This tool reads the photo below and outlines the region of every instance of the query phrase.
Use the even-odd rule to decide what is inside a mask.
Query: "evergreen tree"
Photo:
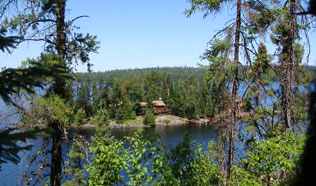
[[[237,103],[238,99],[239,79],[239,67],[240,63],[239,59],[240,53],[240,44],[241,38],[240,40],[242,29],[242,21],[241,17],[242,9],[242,0],[236,0],[236,11],[235,15],[236,15],[233,25],[230,29],[232,29],[231,46],[229,46],[233,48],[233,58],[231,61],[229,58],[229,64],[231,71],[231,82],[230,82],[232,86],[231,91],[230,110],[231,108],[231,123],[228,128],[228,145],[229,143],[228,151],[227,168],[226,173],[227,181],[229,182],[231,171],[232,164],[234,159],[234,150],[235,128],[238,121],[237,116],[239,111]],[[206,16],[221,9],[224,3],[229,1],[214,0],[216,1],[198,0],[191,0],[191,8],[186,11],[187,15],[190,16],[196,11],[201,11],[205,12],[204,16]],[[213,55],[214,57],[217,56]]]
[[[299,96],[299,92],[295,91],[300,84],[304,84],[303,74],[305,74],[302,70],[302,62],[304,58],[304,48],[302,42],[304,42],[304,37],[299,36],[305,33],[310,29],[308,24],[305,21],[308,17],[298,17],[295,12],[301,11],[303,6],[301,1],[292,0],[285,4],[285,1],[281,1],[277,2],[273,1],[268,1],[264,3],[255,3],[249,4],[251,12],[249,16],[250,20],[250,26],[253,31],[262,35],[271,32],[270,37],[271,41],[277,48],[276,53],[278,56],[278,60],[274,65],[274,71],[278,74],[274,80],[280,83],[281,96],[280,101],[277,106],[281,106],[281,114],[282,122],[286,128],[293,129],[293,125],[298,121],[295,107],[298,107],[296,96]],[[298,74],[302,75],[300,79]],[[306,58],[308,61],[308,56]]]
[[[26,0],[27,4],[23,12],[11,18],[6,18],[2,26],[1,30],[6,29],[16,30],[21,35],[22,41],[43,41],[46,45],[46,52],[56,55],[59,59],[59,66],[66,72],[70,73],[72,69],[71,65],[79,60],[85,63],[89,60],[89,53],[96,52],[97,46],[96,37],[89,34],[85,35],[78,33],[74,33],[72,27],[74,21],[81,17],[75,18],[69,21],[67,21],[65,16],[66,0],[53,0],[43,1],[39,0],[33,1]],[[52,151],[51,172],[51,186],[60,185],[61,173],[62,171],[61,166],[62,162],[61,145],[61,139],[63,135],[63,126],[57,122],[55,122],[48,125],[54,130],[52,137],[53,139]],[[66,79],[59,76],[55,76],[53,85],[51,87],[52,92],[65,99],[69,100],[71,92],[67,87]]]

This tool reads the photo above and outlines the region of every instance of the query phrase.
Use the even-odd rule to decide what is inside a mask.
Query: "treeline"
[[[135,115],[138,102],[146,102],[150,103],[161,98],[166,104],[172,114],[183,117],[194,118],[213,116],[214,112],[207,81],[206,76],[207,69],[201,68],[153,68],[151,69],[123,70],[93,73],[80,73],[76,74],[76,80],[73,84],[75,102],[84,107],[86,112],[91,115],[101,107],[105,109],[109,112],[110,118],[119,120],[132,119]]]
[[[144,69],[118,70],[103,72],[77,73],[75,81],[71,84],[73,91],[74,102],[81,108],[83,108],[87,115],[91,116],[101,108],[106,110],[109,114],[111,119],[122,120],[134,119],[137,109],[137,104],[141,102],[146,102],[150,103],[161,98],[166,104],[172,114],[182,117],[191,118],[212,117],[216,114],[219,107],[213,98],[217,91],[212,90],[209,80],[209,76],[207,68],[171,67],[169,68],[152,68]],[[265,82],[267,89],[278,81],[276,73],[272,70],[266,74]],[[307,72],[300,72],[310,74],[306,78],[310,79],[315,76],[316,70],[311,65],[304,68]],[[242,71],[247,71],[250,67],[244,66]],[[244,84],[252,79],[245,80]],[[241,90],[240,93],[244,92],[247,90]],[[243,89],[248,88],[244,85]]]

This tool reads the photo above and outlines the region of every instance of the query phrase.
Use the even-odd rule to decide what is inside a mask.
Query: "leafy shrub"
[[[98,109],[95,115],[91,118],[90,122],[95,125],[99,127],[106,126],[109,124],[109,115],[106,109],[101,109],[103,108],[99,109]]]
[[[151,126],[151,127],[155,126],[156,122],[155,121],[156,118],[153,112],[153,111],[148,109],[148,111],[147,109],[144,117],[144,125]]]
[[[179,180],[176,179],[173,174],[165,151],[160,145],[154,144],[148,140],[144,139],[138,132],[135,136],[126,138],[125,141],[127,153],[126,161],[128,166],[127,166],[125,171],[129,180],[127,184],[132,186],[145,185],[154,185],[158,186],[167,185],[172,185],[176,186],[180,184]]]
[[[230,181],[231,185],[250,186],[261,186],[262,184],[258,176],[255,175],[243,168],[237,166],[233,166],[232,168],[231,179]]]
[[[221,176],[219,167],[213,162],[212,157],[209,156],[208,153],[203,152],[202,148],[198,147],[194,152],[195,153],[194,158],[194,159],[189,165],[189,174],[186,178],[187,182],[185,185],[220,185],[221,181]]]
[[[128,100],[125,96],[122,101],[118,104],[118,106],[114,111],[114,119],[116,119],[118,121],[123,122],[127,120],[132,120],[136,118],[136,114],[134,110],[133,105],[130,100]]]
[[[92,151],[95,155],[93,161],[88,167],[89,178],[88,181],[89,185],[160,185],[173,185],[177,186],[182,185],[186,186],[197,185],[223,185],[223,176],[217,163],[211,151],[206,152],[200,147],[193,144],[188,134],[184,139],[170,154],[163,148],[158,145],[142,138],[138,133],[132,137],[128,137],[123,140],[106,140],[99,138],[93,143]],[[281,185],[287,182],[294,174],[295,165],[303,148],[303,144],[304,138],[292,133],[286,133],[279,136],[260,141],[254,142],[249,149],[246,159],[242,160],[239,165],[234,165],[231,174],[230,185],[253,185],[257,186],[262,185]]]
[[[87,118],[86,113],[83,109],[78,109],[78,110],[73,112],[75,112],[73,115],[73,124],[80,125],[84,124]]]
[[[192,142],[190,136],[187,134],[183,137],[183,141],[179,144],[172,150],[171,155],[170,163],[173,171],[173,175],[175,176],[177,180],[180,180],[180,185],[185,185],[189,186],[194,185],[220,185],[221,181],[221,176],[219,168],[214,162],[214,157],[211,157],[210,154],[212,152],[203,152],[203,149],[199,146],[195,146]]]
[[[298,162],[300,156],[303,151],[304,141],[304,136],[297,135],[292,132],[287,132],[263,141],[257,141],[252,144],[247,154],[247,158],[243,161],[244,165],[244,169],[248,171],[247,178],[255,178],[253,182],[257,181],[260,177],[259,181],[265,184],[270,185],[277,185],[286,182],[290,177],[295,175],[295,168]],[[237,177],[242,178],[240,175]]]
[[[133,186],[142,185],[179,185],[179,181],[174,178],[166,155],[163,153],[164,151],[147,140],[145,140],[137,133],[134,137],[128,137],[123,140],[108,139],[100,138],[96,138],[90,150],[95,154],[92,162],[87,168],[89,175],[88,181],[89,185],[129,185]]]
[[[149,183],[152,179],[153,178],[149,175],[149,171],[145,163],[146,162],[148,161],[149,157],[148,155],[152,153],[150,152],[152,151],[150,142],[141,138],[137,133],[135,137],[127,137],[126,139],[126,143],[128,147],[126,149],[128,156],[126,159],[126,162],[128,166],[126,168],[126,172],[128,176],[129,180],[129,184],[127,184],[133,186],[144,185],[148,185],[145,183]]]
[[[94,158],[92,162],[87,169],[89,176],[88,185],[94,186],[97,185],[101,186],[116,185],[122,181],[122,177],[121,172],[125,166],[125,157],[126,157],[122,142],[114,140],[106,140],[101,138],[97,138],[94,142],[92,148],[91,146],[91,151],[95,154]]]

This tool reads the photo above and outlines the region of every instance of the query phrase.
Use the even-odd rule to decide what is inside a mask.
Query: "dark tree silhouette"
[[[298,166],[298,171],[296,179],[293,183],[294,186],[307,185],[313,185],[314,179],[314,166],[316,163],[315,159],[316,155],[316,117],[316,80],[314,80],[312,84],[312,91],[310,95],[309,112],[310,121],[310,125],[307,131],[306,136],[307,134],[307,139],[305,145],[304,152],[301,158],[301,162]],[[310,14],[316,16],[316,0],[310,0],[309,3],[309,7],[308,11],[299,14]]]
[[[32,147],[32,145],[22,145],[18,142],[26,142],[27,139],[30,139],[35,138],[38,131],[37,130],[33,130],[24,132],[14,132],[14,129],[5,129],[7,130],[0,131],[0,172],[1,170],[1,164],[5,163],[10,162],[17,164],[20,162],[20,158],[18,154],[18,153],[24,150],[30,150]]]
[[[316,147],[315,149],[316,143],[316,89],[315,91],[316,85],[316,80],[314,80],[313,85],[313,89],[310,96],[310,107],[309,111],[310,117],[310,125],[307,131],[306,136],[307,134],[307,139],[305,145],[304,152],[301,158],[301,162],[298,166],[298,172],[296,180],[295,180],[293,185],[295,186],[308,185],[313,185],[314,179],[314,170],[316,163],[315,159],[316,155]]]

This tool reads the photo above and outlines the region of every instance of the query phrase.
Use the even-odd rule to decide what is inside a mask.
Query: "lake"
[[[214,128],[209,126],[201,127],[177,126],[158,126],[155,128],[146,128],[142,129],[132,128],[115,128],[111,129],[111,133],[115,138],[120,139],[126,136],[132,136],[136,131],[141,131],[145,138],[149,138],[158,137],[163,145],[169,150],[173,148],[182,141],[185,134],[189,134],[193,142],[196,143],[201,144],[204,149],[207,149],[208,143],[211,141],[216,141],[218,132]],[[24,142],[18,142],[19,145],[33,145],[29,150],[25,150],[18,153],[20,159],[19,163],[15,164],[11,162],[1,164],[1,168],[0,175],[1,180],[0,185],[3,186],[16,186],[23,185],[23,175],[32,171],[36,172],[38,168],[37,166],[30,166],[30,161],[35,157],[38,159],[45,159],[45,155],[50,156],[47,154],[37,154],[39,149],[44,146],[50,148],[49,137],[43,135],[39,135],[32,139],[28,139]],[[63,149],[63,153],[64,159],[67,159],[67,153],[69,150],[71,144],[70,140],[64,142]],[[94,132],[93,130],[86,130],[79,133],[85,136],[89,140],[93,136]],[[72,132],[72,135],[76,135],[76,132]],[[45,174],[48,176],[48,173]]]

